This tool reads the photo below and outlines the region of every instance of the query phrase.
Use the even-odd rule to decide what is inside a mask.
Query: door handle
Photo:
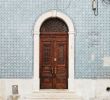
[[[56,66],[54,69],[53,66],[51,70],[52,74],[56,74],[57,71]]]

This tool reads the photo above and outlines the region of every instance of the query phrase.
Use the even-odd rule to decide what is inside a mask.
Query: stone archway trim
[[[67,24],[69,30],[69,34],[70,33],[74,34],[74,27],[72,22],[70,18],[66,15],[61,12],[55,11],[57,10],[54,10],[50,11],[46,13],[42,14],[36,22],[34,28],[34,34],[40,34],[39,31],[42,24],[45,20],[51,17],[57,17],[61,19]]]

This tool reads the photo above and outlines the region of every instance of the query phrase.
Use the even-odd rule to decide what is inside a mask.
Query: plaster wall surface
[[[74,82],[73,87],[74,85],[74,87],[73,96],[75,92],[75,94],[78,94],[76,95],[83,98],[83,100],[90,100],[94,99],[93,100],[97,99],[99,100],[99,98],[101,99],[108,98],[110,97],[110,93],[106,91],[106,88],[110,86],[110,80],[93,80],[89,79],[91,80],[83,79],[84,80],[80,79],[75,79]],[[20,80],[14,79],[16,80],[1,80],[0,82],[4,83],[1,85],[0,85],[2,88],[0,90],[1,90],[0,93],[1,100],[7,100],[7,97],[8,99],[11,94],[12,96],[12,87],[10,86],[14,85],[18,85],[19,89],[18,87],[19,91],[19,96],[20,94],[19,100],[21,100],[25,99],[25,97],[29,96],[29,95],[37,93],[38,92],[35,92],[33,88],[33,84],[32,81],[34,80]]]

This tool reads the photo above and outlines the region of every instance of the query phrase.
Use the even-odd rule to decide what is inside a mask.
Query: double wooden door
[[[40,37],[40,88],[43,89],[67,89],[68,87],[68,35],[66,34],[61,35],[53,34],[54,35],[46,34],[41,34]]]

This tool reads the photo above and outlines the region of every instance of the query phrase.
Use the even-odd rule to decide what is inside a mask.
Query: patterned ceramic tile
[[[106,68],[107,67],[103,67],[103,62],[102,58],[105,56],[110,56],[110,5],[108,6],[107,7],[104,3],[103,5],[101,0],[99,0],[99,3],[98,16],[94,16],[91,6],[91,0],[0,0],[0,78],[32,78],[33,76],[33,36],[32,34],[35,21],[41,14],[52,9],[55,9],[61,11],[69,16],[73,21],[73,22],[75,29],[76,34],[77,34],[75,43],[76,47],[76,52],[75,57],[76,61],[75,68],[75,78],[110,78],[110,66]]]

